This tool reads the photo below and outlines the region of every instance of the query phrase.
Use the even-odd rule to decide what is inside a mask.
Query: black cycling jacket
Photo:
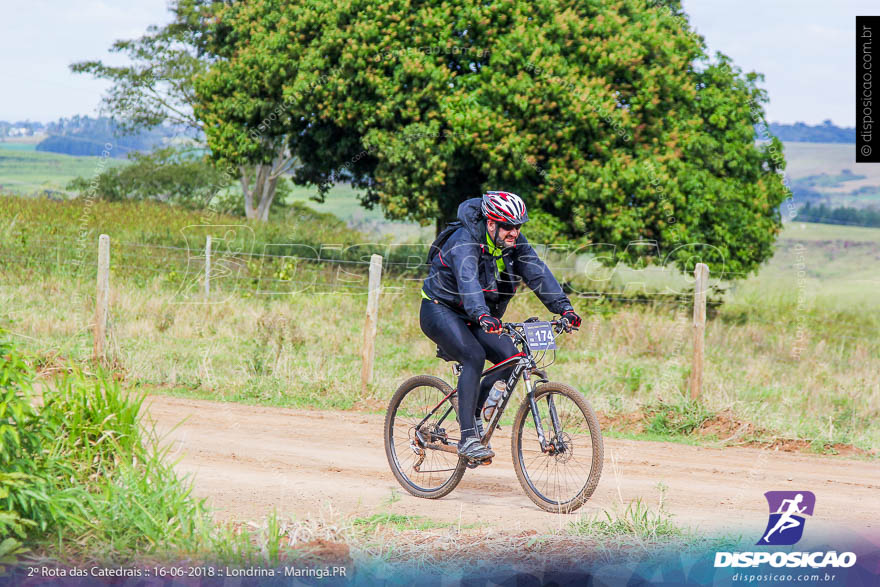
[[[503,249],[504,271],[499,273],[495,257],[490,253],[486,235],[486,223],[481,212],[481,198],[472,198],[459,205],[458,218],[464,225],[453,233],[432,260],[428,276],[424,281],[423,290],[427,296],[460,311],[464,315],[476,321],[482,314],[490,314],[500,319],[522,279],[552,313],[561,314],[573,307],[561,287],[544,262],[539,258],[522,233],[518,236],[515,246]]]

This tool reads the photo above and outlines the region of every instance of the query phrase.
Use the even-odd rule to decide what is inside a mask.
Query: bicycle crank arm
[[[435,450],[451,453],[458,454],[457,448],[456,446],[432,443],[425,444],[425,448]]]

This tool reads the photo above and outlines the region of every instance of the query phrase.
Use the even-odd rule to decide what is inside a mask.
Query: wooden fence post
[[[368,385],[372,379],[374,356],[374,346],[377,329],[379,295],[381,287],[382,255],[373,254],[371,258],[369,272],[369,287],[364,335],[364,339],[362,359],[362,391],[366,392]]]
[[[204,287],[205,293],[205,298],[208,299],[210,294],[210,284],[211,262],[211,236],[207,235],[206,239],[205,254],[205,283]]]
[[[708,284],[709,268],[705,263],[698,263],[694,271],[695,279],[694,302],[693,318],[694,324],[694,342],[693,365],[691,380],[691,398],[696,399],[700,397],[702,390],[702,382],[704,347],[704,336],[706,317],[706,298]]]
[[[110,252],[110,240],[108,235],[102,234],[99,238],[98,264],[97,279],[96,306],[94,332],[94,338],[93,359],[103,362],[105,358],[106,340],[106,333],[109,299],[109,274]]]

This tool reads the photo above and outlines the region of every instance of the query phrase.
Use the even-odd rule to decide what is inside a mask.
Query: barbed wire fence
[[[135,242],[113,242],[113,270],[121,270],[126,277],[144,277],[163,276],[171,282],[189,279],[198,280],[200,288],[205,288],[205,278],[210,280],[208,287],[221,287],[227,282],[250,284],[256,294],[279,295],[321,290],[327,293],[369,294],[368,271],[371,264],[370,256],[363,260],[219,249],[215,238],[210,260],[206,254],[207,247],[199,248]],[[590,288],[574,284],[571,278],[580,278],[588,284],[610,283],[610,277],[594,278],[578,267],[560,265],[547,260],[553,273],[564,277],[564,285],[572,297],[619,302],[675,305],[692,299],[694,291],[690,287],[677,291],[637,291],[628,284],[618,284],[618,289]],[[67,257],[67,239],[29,239],[21,244],[20,251],[5,255],[4,263],[21,265],[25,268],[47,268],[80,273],[82,277],[95,275],[97,255],[85,255],[81,262]],[[383,274],[398,280],[382,286],[383,291],[397,292],[403,289],[397,281],[411,282],[414,289],[420,289],[422,280],[429,274],[424,259],[428,245],[411,245],[425,251],[418,255],[410,255],[409,261],[396,261],[383,256],[382,261]],[[307,289],[295,291],[264,287],[272,283],[301,286]],[[746,273],[728,272],[713,273],[713,279],[744,277]],[[308,245],[284,244],[267,246],[313,248]],[[709,306],[722,304],[720,300],[708,300]],[[297,275],[308,276],[310,280],[297,279]],[[209,274],[204,272],[206,264],[211,266]]]
[[[252,252],[232,249],[212,249],[212,236],[207,235],[203,249],[146,243],[124,242],[114,243],[112,269],[133,278],[160,277],[178,284],[182,301],[207,303],[228,292],[230,283],[237,290],[242,283],[255,295],[279,295],[308,292],[323,293],[322,289],[335,293],[368,294],[362,358],[362,389],[366,390],[372,378],[379,295],[382,290],[381,278],[383,270],[420,285],[429,271],[421,256],[411,256],[405,262],[386,259],[373,253],[369,260],[327,258]],[[95,307],[93,360],[106,362],[107,336],[118,350],[118,342],[110,308],[110,237],[101,234],[96,260],[90,256],[77,260],[66,259],[61,241],[42,239],[20,243],[29,254],[11,256],[29,269],[54,265],[55,270],[70,271],[84,278],[95,277],[98,285]],[[708,267],[700,262],[695,272],[694,313],[694,373],[702,373],[702,354],[707,297]],[[685,301],[680,293],[652,293],[653,298],[642,295],[627,298],[627,292],[575,291],[578,297],[680,305]],[[698,377],[692,387],[693,398],[700,395],[700,382]],[[576,271],[574,267],[554,267],[555,272]],[[88,266],[94,267],[94,275]]]
[[[409,256],[406,261],[397,261],[374,254],[367,260],[244,251],[230,246],[213,248],[206,242],[204,248],[186,247],[138,242],[113,242],[112,263],[106,271],[135,280],[161,279],[177,287],[177,295],[182,303],[217,303],[221,297],[244,292],[251,295],[279,296],[304,293],[366,295],[369,299],[365,332],[371,329],[375,338],[379,294],[417,293],[429,271],[422,254]],[[99,278],[98,247],[77,259],[71,258],[69,239],[23,238],[12,254],[4,254],[4,265],[16,264],[27,270],[54,271],[74,275],[83,280],[109,280],[109,274]],[[706,307],[721,305],[722,300],[708,300],[708,266],[702,280],[695,275],[694,290],[682,292],[646,291],[642,282],[640,291],[635,292],[626,285],[616,290],[592,289],[581,291],[568,287],[570,296],[592,301],[675,306],[680,309],[692,303],[694,308],[694,345],[702,347],[705,325]],[[118,348],[111,308],[97,309],[94,329],[95,359],[103,360],[108,333],[114,348]],[[555,275],[583,276],[586,270],[550,264]],[[739,272],[720,272],[712,278],[718,280],[747,275]],[[702,348],[695,355],[694,373],[702,373]],[[363,388],[369,383],[373,367],[365,362]],[[316,251],[308,245],[284,244],[263,247],[287,247],[291,252],[300,246]],[[97,327],[97,315],[106,316],[103,333]],[[365,335],[364,349],[371,348],[374,341]],[[699,397],[700,391],[698,384],[692,388],[693,397]],[[364,361],[372,362],[372,354],[364,351]],[[330,246],[327,251],[340,251],[342,246]],[[848,339],[861,341],[861,337],[843,336]],[[391,277],[383,285],[381,275]],[[428,245],[413,245],[426,251]]]

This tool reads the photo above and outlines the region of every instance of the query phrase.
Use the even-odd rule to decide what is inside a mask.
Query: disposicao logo
[[[764,494],[770,509],[769,521],[761,539],[755,544],[760,545],[773,545],[778,546],[795,544],[800,540],[803,534],[805,520],[804,515],[813,516],[816,499],[814,494],[809,491],[769,491]]]
[[[815,495],[809,491],[769,491],[764,494],[769,506],[769,518],[767,526],[756,546],[787,546],[794,545],[802,538],[805,524],[805,516],[813,516],[816,500]],[[762,564],[768,564],[773,567],[801,567],[820,568],[824,567],[845,568],[853,566],[856,562],[856,555],[851,552],[838,553],[834,551],[802,552],[779,552],[760,551],[756,552],[716,552],[714,567],[756,567]]]

